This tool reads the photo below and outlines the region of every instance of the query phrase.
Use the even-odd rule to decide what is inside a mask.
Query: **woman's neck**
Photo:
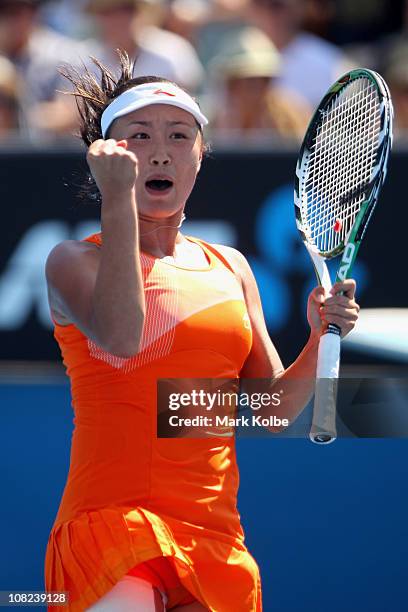
[[[170,217],[158,220],[149,218],[139,214],[139,225],[140,249],[144,252],[160,258],[175,255],[176,244],[180,244],[186,240],[179,231],[183,217],[181,211]]]

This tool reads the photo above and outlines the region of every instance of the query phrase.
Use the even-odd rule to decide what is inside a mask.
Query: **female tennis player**
[[[66,241],[56,246],[47,259],[46,273],[55,332],[71,382],[75,421],[68,478],[47,548],[45,570],[47,591],[69,592],[68,612],[154,612],[166,610],[229,612],[261,612],[262,606],[259,568],[246,547],[236,503],[239,478],[233,437],[157,438],[156,388],[158,379],[279,378],[282,385],[289,376],[311,380],[310,386],[294,395],[288,417],[291,421],[305,406],[313,391],[318,341],[325,322],[338,323],[344,335],[354,327],[359,308],[354,299],[355,283],[350,279],[334,287],[332,296],[324,296],[320,287],[313,290],[308,301],[309,341],[295,362],[285,370],[266,330],[256,283],[244,255],[233,249],[183,235],[180,229],[186,204],[200,169],[205,148],[202,129],[208,122],[195,101],[175,84],[158,77],[132,78],[132,65],[124,54],[118,81],[101,65],[101,83],[90,74],[72,75],[81,114],[81,134],[88,148],[87,161],[101,196],[101,232],[82,241]]]

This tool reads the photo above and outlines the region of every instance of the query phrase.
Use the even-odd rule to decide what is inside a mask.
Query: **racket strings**
[[[317,204],[322,200],[322,207],[320,211],[315,233],[316,237],[323,236],[327,238],[326,242],[323,246],[324,250],[329,250],[333,248],[335,238],[339,242],[349,229],[353,218],[358,210],[361,198],[350,202],[347,212],[342,210],[341,230],[336,233],[331,230],[336,220],[331,218],[334,212],[331,204],[334,200],[336,210],[344,205],[345,197],[338,197],[336,202],[336,194],[356,192],[355,185],[361,184],[361,180],[368,177],[362,177],[361,172],[364,163],[363,154],[364,148],[360,146],[361,137],[366,135],[366,130],[362,120],[362,108],[354,108],[353,122],[359,126],[356,133],[348,122],[351,118],[345,112],[346,100],[339,104],[334,103],[326,114],[329,119],[323,124],[317,139],[315,148],[320,154],[315,161],[315,165],[320,165],[317,183],[312,189],[313,202]],[[351,104],[355,107],[359,97],[360,91],[354,94]],[[354,184],[350,180],[351,170],[354,175]],[[336,167],[337,173],[329,172],[332,167]],[[333,130],[334,125],[339,125],[334,135]],[[329,141],[329,146],[321,146]],[[323,187],[327,191],[324,195],[322,191]]]
[[[318,129],[309,158],[309,166],[305,183],[305,196],[301,205],[304,224],[308,231],[308,237],[318,248],[322,252],[330,252],[344,241],[351,228],[365,198],[366,186],[370,184],[376,160],[381,122],[381,111],[376,87],[367,78],[359,78],[343,89],[332,101],[328,109],[322,112],[321,124]]]
[[[326,125],[323,125],[319,135],[323,142],[333,135],[333,126],[337,123],[339,127],[336,131],[336,139],[330,141],[330,147],[319,148],[324,154],[314,162],[321,165],[317,185],[313,185],[313,196],[320,195],[322,185],[326,188],[326,197],[323,201],[323,208],[320,212],[315,234],[319,236],[333,227],[330,223],[333,212],[332,200],[336,205],[336,210],[344,205],[346,199],[344,195],[336,200],[335,196],[344,193],[351,195],[359,191],[361,196],[361,185],[365,178],[369,178],[371,168],[369,163],[366,177],[360,175],[365,168],[364,147],[360,146],[362,136],[366,136],[367,126],[362,121],[362,108],[357,108],[354,114],[354,121],[359,127],[355,133],[352,125],[347,124],[349,118],[344,111],[345,101],[338,105],[334,104],[327,114],[330,118]],[[336,233],[330,231],[327,236],[328,242],[325,246],[325,250],[330,250],[333,246],[333,238],[341,239],[347,232],[357,211],[362,197],[356,199],[350,199],[348,211],[342,211],[341,226],[341,231]],[[324,175],[330,168],[337,165],[337,173],[332,172],[324,185]],[[359,97],[360,90],[353,97],[354,107],[356,101]],[[350,181],[351,171],[353,171],[354,183]],[[315,150],[321,142],[317,139]],[[318,201],[319,197],[314,197],[313,201]],[[374,146],[371,151],[376,151]],[[338,144],[336,152],[334,148]],[[369,125],[369,129],[373,126]]]

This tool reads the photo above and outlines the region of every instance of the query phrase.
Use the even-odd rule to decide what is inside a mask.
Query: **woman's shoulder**
[[[75,262],[81,260],[82,262],[85,258],[94,257],[99,254],[100,250],[96,242],[73,240],[65,240],[55,246],[48,255],[46,263],[46,271],[47,277],[62,266],[67,265],[71,265]]]
[[[227,245],[216,243],[211,243],[210,246],[221,253],[231,264],[240,267],[244,266],[245,264],[248,265],[248,263],[244,255],[237,249],[233,247]]]
[[[99,257],[100,249],[96,243],[80,240],[65,240],[55,246],[49,254],[45,266],[45,273],[48,284],[52,285],[57,284],[64,276],[66,270],[68,272],[74,268],[95,262]]]
[[[249,263],[243,253],[237,249],[233,247],[227,245],[211,243],[210,246],[221,254],[224,259],[228,262],[229,266],[238,277],[244,282],[248,276],[248,274],[252,274]]]
[[[65,240],[54,247],[48,256],[45,268],[45,272],[48,290],[49,303],[52,317],[55,322],[61,325],[66,325],[71,322],[65,314],[64,297],[68,294],[73,294],[75,299],[80,291],[76,289],[95,276],[99,261],[100,251],[99,247],[94,243],[85,241],[69,240]]]

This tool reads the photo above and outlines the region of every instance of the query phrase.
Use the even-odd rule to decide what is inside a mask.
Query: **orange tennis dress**
[[[46,591],[69,591],[68,612],[82,612],[103,596],[126,574],[143,562],[163,557],[170,561],[184,590],[213,612],[262,612],[261,585],[258,566],[244,544],[244,535],[236,505],[239,482],[234,437],[157,438],[157,379],[210,378],[237,379],[251,348],[252,334],[241,285],[227,261],[213,246],[194,238],[188,237],[205,251],[209,264],[205,269],[187,269],[141,253],[146,305],[146,316],[139,353],[129,358],[117,357],[106,352],[90,340],[75,325],[55,326],[55,337],[59,344],[71,383],[74,424],[69,471],[60,506],[48,542],[45,560]],[[85,240],[101,245],[101,234],[95,234]],[[170,593],[167,610],[180,604]],[[60,611],[62,607],[48,606],[50,611]]]

